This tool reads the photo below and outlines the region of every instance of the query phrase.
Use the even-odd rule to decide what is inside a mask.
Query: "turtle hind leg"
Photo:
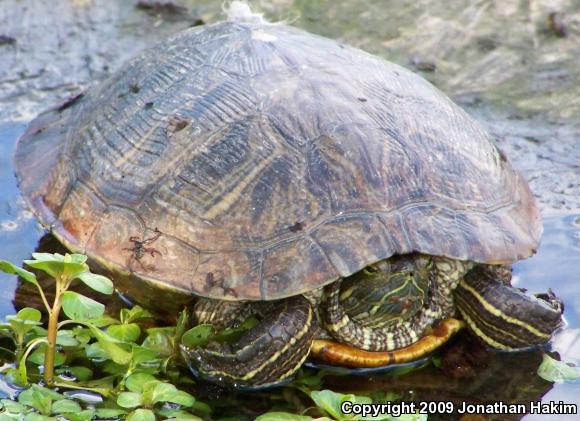
[[[505,277],[505,268],[500,266],[480,265],[463,277],[455,291],[455,300],[459,311],[472,332],[487,344],[493,348],[504,350],[515,350],[547,343],[555,330],[562,325],[562,313],[563,309],[561,301],[552,293],[535,296],[526,295],[522,290],[510,286]]]
[[[243,388],[274,386],[290,378],[300,367],[309,354],[312,341],[317,330],[316,316],[310,303],[303,296],[296,296],[280,301],[264,312],[262,319],[257,325],[245,332],[241,338],[230,344],[214,343],[206,348],[182,348],[182,352],[195,374],[208,380]]]

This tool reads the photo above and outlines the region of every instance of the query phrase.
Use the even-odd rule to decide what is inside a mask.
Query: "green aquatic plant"
[[[551,382],[568,381],[573,381],[580,380],[580,367],[571,365],[563,361],[559,361],[546,354],[543,354],[543,360],[537,370],[537,375],[544,379]]]
[[[46,294],[34,273],[6,261],[0,261],[0,270],[17,275],[22,279],[35,285],[46,310],[46,329],[41,311],[26,306],[15,315],[6,317],[6,323],[0,325],[0,335],[13,341],[13,349],[3,348],[4,354],[13,356],[14,366],[4,366],[2,374],[14,384],[28,388],[18,394],[17,400],[2,399],[0,406],[0,421],[7,419],[41,420],[52,419],[90,420],[97,416],[102,418],[113,417],[140,420],[166,418],[199,419],[197,415],[206,416],[212,411],[209,407],[167,381],[168,379],[183,384],[191,383],[189,377],[182,378],[178,366],[179,344],[189,322],[186,311],[181,313],[176,326],[143,329],[143,322],[151,320],[152,314],[139,306],[121,309],[117,319],[105,314],[105,305],[70,289],[76,279],[98,293],[112,294],[114,290],[112,281],[101,275],[91,273],[84,255],[35,253],[33,259],[23,261],[27,266],[46,273],[55,280],[55,293],[51,306]],[[56,388],[91,393],[98,398],[99,408],[83,410],[79,403],[54,390]],[[42,379],[46,387],[37,384]],[[62,321],[61,312],[67,317]]]
[[[3,411],[0,414],[0,421],[8,420],[21,419],[28,421],[45,420],[60,416],[73,421],[87,421],[92,419],[96,413],[95,409],[83,410],[79,403],[53,390],[43,387],[39,385],[33,384],[30,388],[19,394],[16,401],[12,400],[4,399],[0,401],[0,407]]]
[[[106,315],[104,304],[70,289],[77,280],[98,293],[113,294],[113,284],[108,278],[90,272],[84,255],[35,253],[32,260],[25,260],[24,264],[36,271],[44,272],[55,280],[55,293],[51,303],[34,273],[6,261],[0,261],[0,270],[17,276],[37,287],[46,314],[37,309],[26,307],[6,318],[6,322],[0,325],[0,335],[13,344],[0,347],[6,363],[0,372],[4,378],[19,386],[19,392],[11,399],[0,399],[0,421],[12,420],[37,421],[66,419],[73,421],[87,421],[97,418],[114,418],[143,421],[159,419],[210,419],[219,405],[235,406],[235,398],[222,402],[204,403],[185,391],[195,382],[186,371],[180,353],[181,346],[192,347],[206,346],[210,342],[233,342],[259,321],[252,316],[238,327],[217,331],[210,325],[191,326],[187,311],[181,312],[175,326],[155,326],[151,312],[138,306],[121,309],[117,315]],[[271,411],[258,416],[259,421],[286,420],[291,421],[374,420],[423,421],[428,417],[423,414],[403,414],[398,417],[389,414],[367,415],[343,412],[342,404],[348,401],[353,405],[382,404],[399,400],[399,396],[382,392],[367,396],[323,390],[325,371],[303,370],[289,387],[268,393]],[[577,380],[580,376],[578,369],[545,355],[537,374],[548,381]],[[441,365],[436,358],[434,364]]]
[[[48,301],[44,292],[37,279],[35,274],[5,261],[0,261],[0,270],[17,275],[24,280],[36,286],[48,315],[48,325],[45,337],[36,327],[40,324],[41,315],[38,310],[31,308],[24,308],[2,328],[12,330],[16,345],[16,357],[18,364],[18,381],[22,384],[27,384],[26,359],[34,348],[43,345],[44,363],[44,380],[50,387],[54,381],[54,371],[57,353],[58,331],[65,323],[59,323],[59,317],[61,309],[72,321],[83,323],[90,327],[95,327],[89,320],[104,316],[104,305],[88,297],[68,290],[74,280],[79,280],[92,289],[103,294],[112,294],[114,289],[112,282],[107,278],[101,275],[91,273],[86,261],[88,257],[78,254],[65,254],[33,253],[33,259],[23,261],[27,266],[44,272],[55,280],[55,293],[52,305]],[[35,333],[34,337],[29,340],[25,339],[29,333]]]

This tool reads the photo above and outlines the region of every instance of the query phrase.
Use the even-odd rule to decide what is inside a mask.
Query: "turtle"
[[[536,252],[543,228],[537,203],[524,177],[515,169],[482,126],[425,79],[403,67],[344,44],[280,23],[270,23],[240,2],[232,2],[227,20],[186,30],[141,53],[100,84],[36,117],[18,141],[14,157],[19,189],[39,221],[70,250],[88,255],[92,264],[113,275],[118,290],[150,307],[172,309],[192,300],[197,323],[210,323],[217,329],[239,326],[252,315],[256,323],[233,342],[183,350],[193,370],[200,376],[235,386],[275,385],[292,377],[309,355],[330,363],[363,366],[420,357],[464,325],[494,349],[518,349],[545,343],[562,323],[562,304],[552,292],[534,297],[509,285],[511,264]]]

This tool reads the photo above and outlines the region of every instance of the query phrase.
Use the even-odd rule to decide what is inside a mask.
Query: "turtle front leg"
[[[535,296],[526,295],[523,291],[510,285],[505,275],[505,268],[500,266],[480,265],[468,273],[460,282],[455,293],[455,300],[459,311],[473,333],[487,344],[493,348],[504,350],[514,350],[547,343],[555,330],[562,325],[562,315],[563,309],[562,302],[550,291],[546,294]]]
[[[183,348],[183,354],[190,362],[194,372],[207,380],[229,384],[235,387],[262,387],[275,385],[291,377],[301,366],[309,354],[313,338],[317,331],[316,315],[310,303],[302,295],[279,301],[271,306],[267,306],[259,323],[248,331],[236,342],[229,344],[211,344],[206,348]],[[208,305],[206,299],[205,312],[208,315]],[[217,301],[216,306],[225,305]]]

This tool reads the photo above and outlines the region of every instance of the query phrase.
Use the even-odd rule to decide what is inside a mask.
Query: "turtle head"
[[[427,296],[430,270],[433,262],[428,257],[420,256],[397,256],[386,260],[380,261],[349,277],[344,279],[341,289],[340,300],[341,304],[349,316],[365,325],[377,327],[411,317],[421,310]]]

